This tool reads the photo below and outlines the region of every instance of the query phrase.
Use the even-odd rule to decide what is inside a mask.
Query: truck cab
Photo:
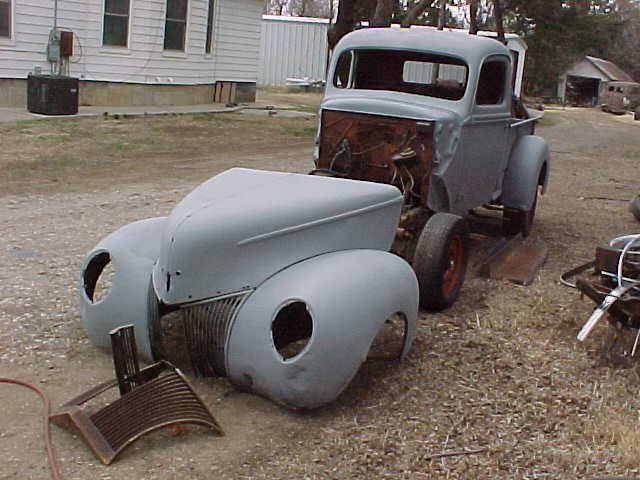
[[[328,74],[326,91],[321,105],[313,174],[388,183],[400,189],[404,198],[404,207],[394,250],[416,263],[416,258],[426,257],[422,249],[432,250],[437,242],[426,231],[435,215],[451,229],[464,231],[464,216],[472,209],[485,205],[503,209],[504,233],[528,235],[531,230],[538,192],[544,192],[548,178],[549,151],[543,139],[534,135],[535,122],[513,93],[512,56],[506,47],[494,39],[457,32],[425,29],[377,28],[356,31],[345,36],[335,48]],[[466,239],[459,238],[460,258],[449,258],[437,271],[460,261],[451,292],[431,302],[429,290],[438,290],[441,279],[424,280],[420,287],[423,307],[435,309],[449,306],[457,296],[466,263]],[[444,251],[434,255],[439,258],[449,255]],[[448,250],[448,244],[437,248]]]

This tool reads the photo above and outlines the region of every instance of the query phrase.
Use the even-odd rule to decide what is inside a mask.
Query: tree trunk
[[[426,9],[432,5],[433,0],[421,0],[411,8],[404,19],[402,23],[402,27],[408,28],[410,25],[414,24],[418,16],[422,14]]]
[[[377,4],[372,18],[370,22],[370,26],[375,27],[390,27],[394,8],[394,0],[377,0]]]
[[[336,22],[332,26],[328,32],[328,45],[330,50],[333,50],[335,46],[342,37],[353,30],[354,24],[355,2],[351,0],[340,0],[338,7],[338,12]]]
[[[445,26],[446,20],[446,7],[447,1],[445,0],[440,0],[439,10],[438,15],[438,30],[443,30]]]
[[[506,44],[505,32],[504,31],[503,13],[502,0],[494,0],[494,13],[498,40],[504,44]]]
[[[478,9],[478,0],[469,0],[469,9],[470,21],[469,34],[476,35],[478,31],[478,23],[477,19]]]

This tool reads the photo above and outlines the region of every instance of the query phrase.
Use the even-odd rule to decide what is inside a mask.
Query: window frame
[[[512,66],[512,59],[503,55],[491,55],[483,60],[477,75],[476,90],[474,96],[474,104],[476,109],[483,110],[489,110],[504,107],[510,95],[507,86],[511,71],[509,70]],[[483,79],[483,73],[485,66],[492,63],[500,63],[504,69],[502,73],[502,83],[499,101],[495,103],[481,103],[479,98],[481,94],[481,83]]]
[[[128,3],[128,10],[126,15],[108,12],[106,11],[107,4],[107,0],[103,0],[102,30],[101,39],[101,46],[106,48],[123,49],[130,49],[131,29],[132,5],[133,0],[126,0]],[[121,18],[126,17],[126,29],[125,44],[121,44],[105,43],[105,26],[108,16],[111,17]]]
[[[15,9],[14,0],[0,0],[0,3],[5,3],[8,7],[8,17],[7,21],[8,31],[8,35],[0,35],[0,42],[4,43],[13,41],[15,36],[14,13]]]
[[[426,98],[455,102],[461,101],[466,95],[469,88],[470,70],[468,62],[464,59],[454,55],[448,55],[417,50],[398,48],[371,48],[352,48],[341,52],[333,71],[332,86],[337,89],[376,90],[415,95]],[[455,88],[460,91],[449,90],[443,85],[438,85],[437,79],[432,83],[415,82],[405,79],[406,65],[411,62],[421,64],[425,64],[460,67],[464,69],[463,75],[464,79]],[[399,61],[401,65],[400,78],[395,82],[387,83],[398,88],[385,88],[383,80],[379,85],[363,83],[362,79],[367,77],[367,73],[359,71],[359,65],[371,65],[372,58],[368,58],[377,56],[393,58]],[[382,75],[370,75],[369,78],[383,79]],[[386,58],[382,58],[380,63],[375,64],[384,67]],[[345,84],[338,84],[344,75]],[[347,73],[347,60],[349,69]],[[439,80],[447,80],[443,78]]]
[[[191,2],[188,0],[183,0],[186,2],[185,15],[184,19],[169,18],[169,2],[173,0],[166,0],[165,5],[164,35],[163,42],[163,51],[168,52],[179,52],[186,53],[187,49],[188,28]],[[170,22],[179,23],[183,23],[184,27],[182,37],[182,48],[171,48],[167,47],[167,27]]]
[[[214,27],[215,13],[216,0],[209,0],[208,3],[207,24],[207,28],[205,40],[205,54],[210,55],[213,49],[213,33]]]

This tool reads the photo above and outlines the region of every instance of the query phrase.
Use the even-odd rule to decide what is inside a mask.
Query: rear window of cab
[[[357,49],[343,52],[338,60],[333,80],[333,84],[336,88],[382,90],[408,93],[450,100],[460,100],[464,95],[467,87],[468,67],[462,60],[453,57],[398,50]]]

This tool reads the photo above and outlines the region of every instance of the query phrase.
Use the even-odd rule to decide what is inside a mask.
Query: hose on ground
[[[27,388],[35,392],[41,398],[43,405],[43,420],[44,424],[43,435],[46,455],[52,480],[60,480],[60,476],[57,464],[53,452],[50,433],[49,415],[50,413],[50,403],[48,398],[42,390],[36,386],[19,380],[4,378],[0,378],[0,383],[4,383],[13,384]]]

